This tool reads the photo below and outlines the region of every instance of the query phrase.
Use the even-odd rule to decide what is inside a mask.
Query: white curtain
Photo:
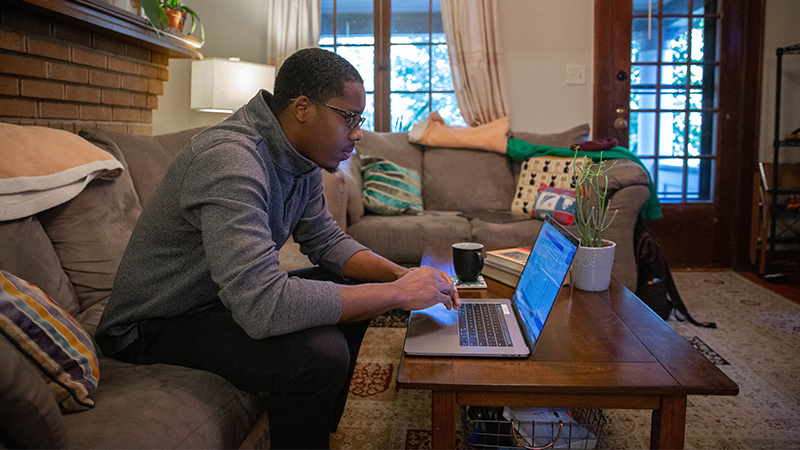
[[[268,0],[268,11],[266,63],[279,68],[284,60],[296,51],[304,48],[317,47],[320,34],[320,0]]]
[[[443,24],[446,37],[456,97],[463,117],[469,126],[478,126],[508,115],[508,106],[504,56],[500,42],[496,0],[441,0]]]

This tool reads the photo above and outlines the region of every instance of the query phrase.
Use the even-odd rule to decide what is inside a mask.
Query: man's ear
[[[312,108],[309,107],[311,103],[307,96],[301,95],[295,99],[295,100],[290,106],[291,111],[294,116],[298,122],[304,123],[310,119],[311,112]]]

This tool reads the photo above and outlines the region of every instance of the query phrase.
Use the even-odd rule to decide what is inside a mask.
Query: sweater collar
[[[295,175],[309,175],[319,168],[317,164],[299,153],[291,144],[269,106],[273,97],[271,93],[262,89],[245,105],[235,114],[242,114],[245,121],[251,124],[262,137],[276,165],[282,169],[291,172]]]

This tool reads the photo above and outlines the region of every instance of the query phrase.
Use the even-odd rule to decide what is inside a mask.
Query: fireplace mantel
[[[166,31],[156,31],[145,18],[103,2],[99,0],[14,0],[8,3],[37,14],[42,14],[87,30],[104,34],[108,36],[165,54],[171,58],[185,58],[202,59],[202,54],[197,50],[203,45],[199,40],[170,29]]]

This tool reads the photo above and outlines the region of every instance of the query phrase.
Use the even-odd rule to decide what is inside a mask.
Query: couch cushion
[[[221,377],[208,372],[164,364],[144,365],[132,365],[109,358],[100,358],[103,380],[93,396],[97,405],[93,410],[64,416],[71,448],[237,448],[261,414],[260,401],[254,396],[243,393]]]
[[[7,272],[0,271],[0,332],[42,371],[44,380],[48,385],[61,409],[65,411],[78,411],[93,407],[95,403],[87,397],[97,388],[99,376],[97,359],[91,339],[75,319],[59,307],[38,288]]]
[[[445,210],[470,212],[480,210],[509,210],[517,180],[513,175],[513,161],[504,154],[476,150],[441,148],[426,148],[424,154],[423,185],[423,197],[425,210]]]
[[[94,180],[78,196],[66,203],[38,214],[44,229],[51,241],[62,266],[74,287],[81,311],[109,296],[116,271],[136,221],[141,213],[141,207],[138,202],[130,178],[123,176],[114,181]]]
[[[348,233],[359,242],[378,254],[398,263],[405,264],[419,264],[424,250],[426,246],[446,243],[450,244],[469,240],[470,231],[468,218],[460,217],[456,211],[425,211],[424,215],[414,216],[384,216],[368,214],[363,217],[359,221],[348,228]]]
[[[67,436],[61,413],[53,395],[42,381],[34,365],[1,334],[0,336],[0,399],[0,448],[65,448],[67,444]]]
[[[364,207],[362,199],[362,179],[360,169],[360,159],[355,153],[347,160],[341,163],[339,167],[340,172],[345,183],[346,190],[347,216],[347,223],[348,225],[357,221],[364,215]]]
[[[180,150],[188,143],[190,138],[206,127],[200,127],[158,136],[140,136],[98,129],[82,129],[80,135],[101,148],[108,149],[109,142],[113,142],[119,148],[130,171],[135,189],[143,206],[147,203],[160,183],[169,165]]]
[[[48,237],[36,216],[30,216],[19,220],[0,222],[0,269],[14,274],[36,285],[70,314],[74,315],[79,312],[79,306],[75,292],[67,276],[62,269],[56,253]]]
[[[518,131],[520,132],[513,132],[513,138],[520,139],[534,145],[544,145],[563,148],[569,148],[575,144],[580,144],[587,140],[590,132],[590,128],[589,124],[582,124],[557,133],[537,133]]]
[[[374,213],[384,215],[417,215],[422,213],[423,209],[421,194],[421,182],[419,172],[403,167],[384,158],[367,155],[362,153],[359,157],[361,164],[361,170],[363,182],[363,190],[362,197],[365,208]]]
[[[399,165],[416,171],[422,174],[422,147],[412,144],[408,142],[408,133],[384,133],[368,132],[363,132],[364,138],[356,143],[356,149],[359,154],[366,154],[388,159]]]

